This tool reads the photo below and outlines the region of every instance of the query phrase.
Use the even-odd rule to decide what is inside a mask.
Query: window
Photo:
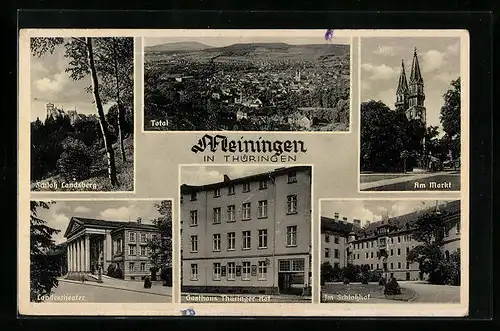
[[[227,210],[228,214],[228,222],[234,222],[235,220],[235,205],[230,205]]]
[[[220,251],[221,249],[221,235],[219,234],[213,234],[213,251]]]
[[[288,175],[288,183],[293,183],[297,182],[296,173],[297,172],[289,172]]]
[[[339,257],[339,249],[335,249],[334,252],[334,258],[338,259]]]
[[[250,182],[245,182],[247,183],[243,183],[243,192],[249,192],[250,190]]]
[[[134,232],[130,232],[129,235],[129,241],[131,242],[135,242],[135,234]]]
[[[410,248],[408,247],[406,247],[406,254],[409,254],[410,250]]]
[[[251,231],[243,231],[242,233],[243,241],[242,245],[243,243],[242,249],[246,250],[251,248]]]
[[[267,180],[263,179],[264,180],[260,180],[259,183],[259,189],[267,189]]]
[[[258,231],[258,239],[259,245],[258,247],[262,249],[263,248],[267,248],[267,229],[262,229]]]
[[[193,226],[197,225],[197,210],[194,210],[190,211],[190,219],[191,223],[189,223]]]
[[[296,213],[297,211],[297,195],[291,195],[287,196],[287,213]]]
[[[216,197],[220,197],[221,194],[220,189],[221,188],[216,188],[215,187],[213,196]]]
[[[408,262],[406,262],[406,269],[410,269],[410,263]]]
[[[368,259],[368,252],[365,252],[365,258]]]
[[[325,236],[325,242],[328,243],[330,242],[330,237],[327,233]]]
[[[357,259],[361,258],[360,257],[359,252],[357,255]]]
[[[191,238],[191,252],[198,252],[198,236],[196,235],[192,235]]]
[[[242,273],[242,280],[250,280],[250,262],[243,262]]]
[[[393,267],[393,263],[390,263],[390,268],[392,271]]]
[[[228,250],[235,250],[235,232],[231,232],[229,233],[228,234]]]
[[[393,249],[391,249],[390,252],[390,256],[393,256]]]
[[[339,237],[338,236],[334,236],[334,242],[335,244],[339,244]]]
[[[146,264],[145,263],[141,263],[140,266],[140,271],[143,272],[144,272],[146,268]]]
[[[398,243],[402,242],[401,241],[401,237],[399,236],[396,238],[398,239]]]
[[[325,248],[325,258],[329,258],[330,256],[330,249],[329,248]]]
[[[141,236],[141,241],[142,243],[146,243],[147,239],[147,237],[145,233],[142,233]]]
[[[193,280],[198,280],[198,265],[196,264],[191,264],[191,272],[190,279]]]
[[[394,238],[391,238],[391,244],[394,244]]]
[[[371,244],[371,248],[373,248],[375,244],[375,241],[372,241]]]
[[[263,200],[258,202],[258,217],[261,218],[266,218],[267,216],[268,208],[268,204],[267,200]]]
[[[401,262],[398,262],[398,269],[401,269]]]
[[[124,239],[120,238],[116,241],[116,249],[115,254],[119,255],[120,254],[122,253],[123,244],[123,240]]]
[[[129,255],[136,255],[136,246],[134,245],[129,245]]]
[[[267,266],[265,261],[259,261],[258,264],[258,280],[266,280],[267,278]]]
[[[213,279],[216,280],[220,280],[221,278],[221,264],[219,263],[213,263]]]
[[[235,278],[235,262],[229,262],[228,265],[228,274],[227,279],[230,280],[234,280]]]
[[[370,264],[370,269],[373,270],[373,264]]]
[[[221,221],[221,208],[219,207],[215,207],[217,208],[213,208],[213,223],[215,224],[219,224]]]
[[[401,250],[402,249],[398,248],[398,253],[397,254],[398,256],[401,255]]]
[[[373,252],[374,251],[370,252],[370,258],[373,258]]]
[[[365,242],[361,243],[361,249],[364,249],[364,243]]]
[[[146,256],[146,246],[141,246],[140,249],[140,255],[142,256]]]
[[[133,262],[129,262],[129,272],[134,272],[134,263]]]
[[[287,226],[287,233],[286,231],[287,237],[287,246],[296,246],[297,244],[297,226]]]
[[[235,194],[235,187],[234,185],[230,185],[228,188],[228,195],[231,195]]]
[[[197,193],[195,192],[191,192],[190,199],[192,201],[196,201],[197,199]]]
[[[340,264],[337,262],[334,263],[334,268],[337,268],[335,269],[340,268]]]
[[[243,203],[242,207],[243,215],[243,219],[246,220],[250,219],[251,217],[251,203]]]

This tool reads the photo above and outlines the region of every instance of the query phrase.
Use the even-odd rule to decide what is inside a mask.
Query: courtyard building
[[[150,253],[148,245],[149,240],[155,240],[159,235],[156,225],[142,224],[139,219],[135,222],[112,221],[77,217],[72,217],[65,233],[67,252],[67,264],[68,274],[79,274],[98,275],[100,265],[101,271],[104,276],[110,265],[122,271],[123,279],[130,280],[140,280],[151,274],[151,268]]]
[[[360,265],[368,265],[370,270],[384,271],[398,280],[423,280],[425,276],[421,274],[418,263],[410,263],[407,259],[409,252],[420,244],[413,238],[412,234],[415,230],[415,223],[423,212],[430,210],[424,210],[394,217],[385,217],[378,221],[369,223],[362,228],[358,219],[348,223],[346,216],[341,219],[336,212],[333,218],[321,216],[321,232],[322,254],[321,263],[329,262],[333,267],[344,268],[347,264]],[[445,222],[447,226],[436,234],[442,241],[441,250],[447,259],[454,252],[460,249],[460,200],[440,204],[432,211],[445,213],[446,217]]]
[[[237,293],[265,293],[280,294],[285,293],[304,294],[310,290],[311,260],[311,166],[298,166],[277,169],[269,172],[233,179],[225,175],[223,181],[203,186],[181,185],[181,226],[182,292]]]

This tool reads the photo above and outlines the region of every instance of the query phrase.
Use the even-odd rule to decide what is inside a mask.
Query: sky
[[[148,200],[128,200],[92,201],[58,201],[54,204],[50,204],[48,209],[38,208],[37,211],[38,218],[46,221],[48,226],[57,229],[62,230],[57,234],[53,235],[53,239],[57,244],[67,241],[63,236],[72,217],[78,217],[93,218],[114,221],[136,221],[139,216],[143,224],[152,224],[151,220],[159,216],[159,214],[153,204],[160,203],[160,201]]]
[[[222,182],[224,178],[224,174],[228,174],[229,178],[234,179],[251,175],[272,171],[281,167],[276,165],[272,166],[246,165],[231,165],[227,166],[182,166],[180,171],[181,175],[181,183],[189,185],[203,185]]]
[[[65,70],[68,66],[70,60],[64,57],[65,51],[64,45],[58,45],[52,54],[48,53],[39,58],[31,54],[30,69],[31,97],[31,122],[39,118],[43,121],[46,116],[46,103],[53,103],[56,107],[61,108],[66,111],[76,109],[78,113],[89,114],[97,114],[93,101],[92,94],[85,91],[86,87],[91,85],[90,75],[78,81],[73,81]],[[103,105],[106,113],[111,106],[111,104]]]
[[[460,38],[433,37],[421,38],[409,37],[405,38],[361,38],[361,101],[381,100],[393,110],[396,97],[396,91],[401,68],[401,62],[403,58],[408,82],[410,77],[414,48],[416,47],[423,79],[425,98],[424,105],[427,110],[427,118],[428,126],[432,125],[441,127],[439,118],[441,107],[444,101],[443,96],[450,87],[450,82],[460,76]]]
[[[333,201],[321,201],[321,216],[333,218],[336,211],[338,212],[340,218],[347,217],[347,221],[352,223],[353,219],[360,219],[363,227],[366,221],[372,222],[381,220],[382,216],[387,214],[390,217],[394,217],[407,214],[418,210],[436,206],[436,200],[422,200],[415,199],[411,200],[355,200]],[[445,200],[439,200],[437,204],[443,204]]]
[[[222,47],[239,43],[285,43],[293,45],[310,44],[323,44],[327,43],[340,44],[349,44],[350,38],[333,37],[331,42],[325,40],[324,34],[320,34],[315,38],[304,38],[306,37],[297,38],[287,37],[289,38],[275,37],[238,37],[240,38],[232,37],[201,37],[197,38],[189,37],[156,37],[144,38],[144,46],[146,47],[160,44],[182,42],[199,42],[212,47]]]

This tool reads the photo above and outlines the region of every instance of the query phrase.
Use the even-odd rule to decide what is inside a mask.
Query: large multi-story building
[[[156,240],[155,236],[159,236],[158,229],[155,225],[142,224],[139,218],[137,222],[111,221],[78,217],[72,217],[65,233],[67,252],[68,274],[96,274],[100,264],[102,268],[102,273],[105,274],[111,264],[122,270],[123,279],[139,280],[151,274],[151,263],[148,244],[149,240]]]
[[[425,277],[420,272],[418,263],[410,263],[407,259],[407,255],[412,249],[420,244],[413,238],[412,234],[415,230],[415,223],[424,212],[429,212],[428,209],[390,218],[386,217],[380,221],[368,223],[365,227],[361,229],[359,220],[348,222],[346,216],[341,220],[336,212],[333,218],[322,216],[321,223],[322,263],[329,262],[332,266],[342,268],[348,264],[359,265],[368,265],[371,270],[385,270],[392,276],[399,280],[419,280]],[[442,244],[441,249],[447,259],[451,253],[460,249],[460,200],[439,204],[433,212],[444,213],[446,227],[436,234],[442,238]]]
[[[223,181],[203,186],[181,185],[181,224],[182,290],[188,292],[264,293],[303,293],[310,288],[311,262],[311,182],[312,168],[308,166],[298,166],[277,169],[269,172],[233,179],[225,175]]]

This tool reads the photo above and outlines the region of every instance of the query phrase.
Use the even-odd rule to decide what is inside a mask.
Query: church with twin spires
[[[426,109],[424,105],[425,96],[424,91],[424,84],[421,72],[416,48],[415,47],[413,58],[409,83],[407,81],[404,63],[403,59],[401,63],[401,72],[399,78],[396,94],[396,102],[395,104],[396,110],[404,111],[409,121],[417,119],[421,121],[424,126],[426,126]]]

